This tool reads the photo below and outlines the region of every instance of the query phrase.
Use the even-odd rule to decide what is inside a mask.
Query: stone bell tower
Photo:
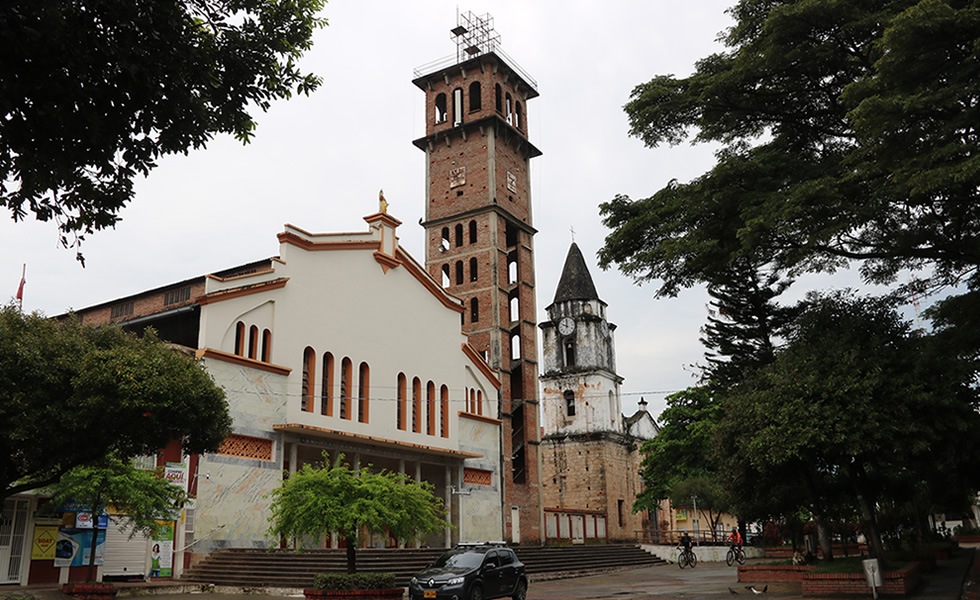
[[[500,395],[503,457],[501,479],[504,495],[505,534],[512,543],[537,544],[543,539],[539,463],[539,409],[536,395],[538,374],[536,332],[533,227],[530,188],[530,159],[542,154],[528,139],[528,101],[538,96],[536,82],[499,48],[500,36],[494,31],[492,16],[461,15],[451,33],[458,47],[455,55],[418,68],[413,83],[425,93],[426,135],[412,142],[426,154],[426,267],[432,276],[466,304],[461,323],[472,344],[502,374]]]

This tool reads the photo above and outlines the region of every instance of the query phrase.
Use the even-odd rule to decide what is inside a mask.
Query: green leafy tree
[[[927,486],[932,498],[943,498],[949,485],[962,493],[980,487],[980,474],[970,468],[980,456],[980,421],[975,390],[954,357],[938,354],[897,315],[889,299],[857,298],[842,292],[822,297],[811,295],[787,330],[787,341],[771,364],[759,370],[730,391],[725,400],[723,418],[718,427],[719,455],[725,457],[721,470],[746,476],[730,487],[734,494],[752,499],[770,482],[781,479],[799,486],[799,506],[822,516],[834,503],[846,503],[859,509],[872,550],[879,558],[883,551],[876,510],[882,502],[907,499],[917,486]]]
[[[713,459],[713,430],[720,417],[720,406],[708,386],[690,388],[667,397],[667,407],[660,415],[660,430],[657,436],[645,442],[641,448],[644,455],[641,473],[645,487],[637,497],[633,510],[656,510],[662,500],[671,498],[674,488],[682,482],[696,478],[711,478],[715,473]]]
[[[345,541],[348,573],[356,573],[356,552],[362,530],[374,533],[384,533],[402,540],[419,535],[439,532],[450,525],[443,519],[445,512],[442,501],[433,495],[431,483],[414,481],[403,474],[391,472],[373,472],[367,467],[356,470],[341,462],[342,456],[335,467],[317,466],[306,463],[295,473],[290,474],[281,487],[273,491],[269,535],[294,539],[303,536],[320,537],[329,532],[338,532]]]
[[[129,528],[131,536],[140,533],[147,535],[156,535],[163,525],[160,520],[174,520],[186,499],[183,490],[164,479],[161,474],[136,468],[130,461],[110,455],[99,464],[74,467],[47,490],[52,496],[44,508],[49,511],[70,504],[82,506],[92,515],[93,524],[111,505],[115,510],[112,521],[124,529]],[[93,533],[88,566],[88,581],[94,581],[97,538],[97,529],[93,528]]]
[[[247,143],[254,133],[253,109],[267,110],[272,101],[315,90],[322,81],[312,74],[303,74],[296,63],[312,45],[313,32],[327,22],[317,16],[325,0],[239,0],[232,3],[209,0],[8,0],[0,5],[0,121],[0,202],[18,221],[30,213],[40,220],[56,219],[64,246],[77,246],[86,234],[115,225],[120,210],[133,198],[133,177],[148,174],[161,156],[203,147],[218,133],[228,133]]]
[[[639,281],[660,279],[659,295],[674,295],[682,287],[712,282],[717,274],[742,259],[780,273],[832,270],[856,260],[866,280],[891,283],[902,268],[917,269],[927,285],[935,287],[964,283],[975,290],[980,284],[980,171],[976,164],[980,149],[976,123],[980,121],[980,60],[975,49],[980,40],[980,14],[973,3],[961,0],[884,0],[872,2],[842,2],[838,0],[741,0],[729,11],[736,23],[722,36],[727,50],[701,59],[689,78],[659,75],[635,88],[626,107],[632,134],[652,147],[685,142],[720,144],[715,167],[688,183],[672,182],[649,197],[635,201],[621,195],[600,206],[605,224],[612,230],[599,254],[602,267],[614,264]]]
[[[730,512],[732,508],[731,498],[718,477],[702,475],[677,482],[671,489],[670,499],[673,506],[697,505],[697,513],[707,515],[708,519],[708,525],[707,530],[711,532],[713,538],[717,537],[717,527],[723,513]],[[694,517],[699,519],[698,514]]]
[[[0,310],[0,496],[4,496],[53,484],[77,466],[99,464],[110,453],[121,460],[156,452],[174,440],[180,440],[185,453],[215,452],[232,430],[224,392],[195,360],[156,338],[151,329],[141,339],[114,326],[96,328],[71,317],[59,322],[36,313],[24,315],[10,304]]]

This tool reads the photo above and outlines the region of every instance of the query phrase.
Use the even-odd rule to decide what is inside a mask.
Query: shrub
[[[331,573],[325,572],[315,575],[313,585],[314,589],[323,590],[355,590],[388,589],[395,587],[395,575],[390,573],[375,573],[371,572],[359,573]]]

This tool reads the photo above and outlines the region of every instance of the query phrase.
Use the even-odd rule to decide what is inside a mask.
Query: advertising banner
[[[55,544],[54,567],[77,566],[85,566],[89,564],[91,549],[93,530],[66,529],[62,528],[58,530],[57,540]],[[106,534],[106,530],[97,530],[95,565],[102,565],[104,561],[104,554]]]
[[[173,577],[173,561],[174,545],[175,523],[172,521],[158,521],[163,527],[159,533],[152,540],[150,577]]]

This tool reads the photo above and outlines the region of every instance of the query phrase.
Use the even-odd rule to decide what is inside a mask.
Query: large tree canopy
[[[980,287],[980,10],[970,0],[742,0],[730,10],[736,24],[722,37],[729,50],[701,59],[690,78],[661,75],[636,87],[626,108],[633,134],[650,146],[692,141],[721,143],[715,168],[688,183],[672,182],[648,198],[635,201],[622,195],[600,206],[604,221],[612,230],[599,256],[602,267],[614,263],[638,280],[662,279],[660,294],[674,294],[682,287],[710,281],[741,258],[783,272],[834,269],[856,258],[868,281],[890,282],[901,268],[925,268],[921,275],[936,287],[968,281],[970,288]]]
[[[150,329],[142,339],[115,327],[96,328],[82,324],[74,317],[59,322],[36,314],[24,315],[10,305],[0,310],[0,497],[51,484],[76,466],[96,464],[111,453],[122,459],[156,452],[178,438],[187,453],[215,452],[230,432],[231,422],[224,393],[198,363],[157,339]]]
[[[7,0],[0,5],[0,168],[0,203],[18,220],[31,213],[40,220],[56,219],[66,246],[80,242],[84,234],[115,225],[120,209],[133,198],[133,177],[147,174],[160,156],[202,147],[217,133],[229,133],[247,143],[256,125],[249,111],[268,108],[273,100],[290,97],[294,92],[309,93],[321,83],[317,76],[301,73],[295,62],[311,47],[313,31],[326,22],[317,16],[325,0],[93,0]]]
[[[854,298],[843,292],[822,297],[810,296],[786,331],[787,343],[778,351],[773,362],[753,373],[726,395],[717,436],[723,467],[733,491],[745,502],[757,505],[759,493],[775,480],[795,485],[798,506],[819,515],[845,503],[864,512],[865,530],[878,554],[882,548],[876,525],[876,508],[886,503],[906,505],[923,500],[914,496],[917,491],[925,491],[927,513],[962,509],[980,484],[980,474],[975,467],[980,455],[980,416],[970,368],[931,339],[911,331],[885,299]]]

